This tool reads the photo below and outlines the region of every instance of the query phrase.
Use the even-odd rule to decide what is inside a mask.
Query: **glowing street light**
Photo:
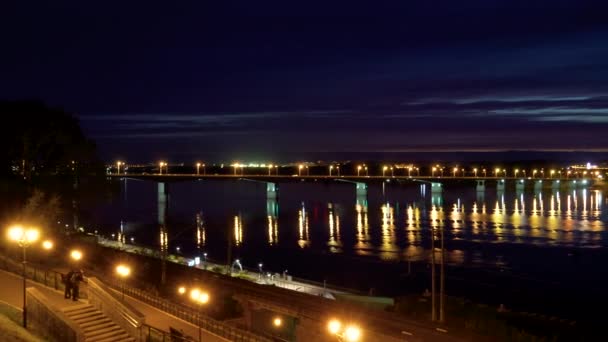
[[[458,172],[458,168],[456,167],[454,167],[453,170],[453,177],[456,177],[456,173]]]
[[[498,177],[500,170],[499,168],[495,168],[494,173],[495,173],[495,177]]]
[[[23,312],[22,310],[23,318],[23,327],[27,329],[26,294],[26,265],[27,261],[26,254],[26,250],[29,245],[38,240],[40,233],[38,229],[34,228],[24,228],[20,225],[16,225],[9,228],[8,233],[8,238],[12,241],[17,243],[22,249],[23,279]]]
[[[200,342],[202,341],[201,328],[201,317],[202,305],[209,303],[210,297],[208,293],[196,288],[190,290],[190,299],[194,302],[199,305],[198,315],[199,341]],[[186,287],[182,286],[178,288],[178,293],[183,296],[187,291]]]
[[[477,173],[478,169],[476,168],[473,169],[474,177],[477,177]]]
[[[43,249],[48,250],[49,250],[53,248],[53,242],[49,240],[44,240],[46,241],[43,241],[42,245]]]
[[[485,179],[486,176],[487,178],[487,172],[485,168],[482,169],[482,171]]]
[[[342,324],[339,320],[333,319],[328,322],[328,330],[331,334],[336,336],[339,341],[354,342],[359,341],[361,334],[361,329],[355,325],[349,325],[343,328]]]
[[[536,174],[538,171],[539,170],[534,169],[533,170],[532,175],[533,173],[532,178],[534,178]]]
[[[201,164],[202,163],[198,162],[196,164],[196,174],[199,175],[200,175],[200,168]]]
[[[412,167],[408,167],[408,177],[412,177],[411,176]]]
[[[550,178],[553,178],[554,173],[555,175],[555,170],[550,170]]]
[[[388,170],[388,166],[383,166],[382,173],[383,178],[385,176],[385,172]]]
[[[358,166],[357,167],[357,176],[360,176],[360,172],[362,168],[362,166],[360,165]]]
[[[282,325],[282,319],[279,317],[275,317],[273,320],[273,325],[278,328],[279,327]]]
[[[432,167],[431,177],[434,177],[434,174],[436,170],[436,167]]]
[[[70,252],[70,256],[74,261],[78,261],[81,260],[82,256],[83,256],[81,251],[77,250],[73,250]]]
[[[302,169],[305,167],[301,164],[298,166],[298,176],[301,176]]]
[[[519,174],[519,169],[514,169],[514,176],[516,179],[518,172]]]
[[[130,267],[123,264],[119,264],[116,268],[116,273],[122,280],[122,300],[124,303],[125,289],[125,279],[130,275],[131,271]]]
[[[162,174],[162,169],[163,167],[167,168],[167,163],[163,161],[162,161],[160,162],[159,163],[159,174]],[[166,169],[167,174],[168,173],[168,169]]]

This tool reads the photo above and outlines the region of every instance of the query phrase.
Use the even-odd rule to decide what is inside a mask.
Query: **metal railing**
[[[125,295],[126,294],[141,301],[179,318],[198,326],[205,330],[224,338],[237,342],[272,341],[272,340],[216,320],[210,317],[199,314],[198,310],[182,305],[170,301],[142,290],[135,288],[124,286]],[[107,285],[118,290],[123,290],[122,284],[107,282]]]
[[[145,321],[145,316],[126,302],[119,300],[106,285],[96,278],[92,277],[88,281],[89,302],[99,310],[128,332],[132,337],[141,339],[142,333],[141,328]]]

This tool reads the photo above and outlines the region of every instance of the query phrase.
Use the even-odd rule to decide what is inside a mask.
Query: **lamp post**
[[[456,176],[456,172],[457,174],[458,168],[456,167],[454,168],[453,169],[453,176],[455,179]]]
[[[120,166],[125,164],[121,161],[117,161],[117,174],[120,174]]]
[[[337,337],[338,341],[343,342],[343,341],[348,342],[355,342],[359,340],[361,336],[361,329],[355,325],[350,325],[343,327],[341,322],[336,319],[331,319],[328,324],[328,331],[333,335]]]
[[[333,165],[330,165],[328,169],[329,169],[329,175],[331,178],[333,167]]]
[[[473,169],[474,175],[475,179],[477,177],[477,173],[478,169],[476,168]]]
[[[263,271],[263,263],[259,263],[258,265],[259,271],[259,276],[260,280],[262,279]]]
[[[436,171],[436,167],[432,167],[431,177],[434,177],[434,172]]]
[[[388,168],[388,166],[383,166],[382,172],[382,176],[384,177],[386,172]]]
[[[190,299],[200,306],[198,312],[197,310],[199,342],[203,341],[202,340],[201,327],[201,317],[202,305],[208,303],[210,298],[208,293],[200,290],[200,289],[195,288],[190,290]],[[178,288],[178,293],[183,296],[187,291],[186,287],[182,286]]]
[[[200,175],[200,168],[201,164],[202,163],[198,162],[196,164],[196,174],[199,175]]]
[[[125,279],[129,276],[131,271],[129,266],[123,265],[125,264],[121,264],[116,267],[116,272],[118,276],[122,279],[121,287],[122,291],[122,300],[124,303],[125,291]]]
[[[357,167],[357,176],[360,176],[360,172],[362,168],[362,166],[360,165],[358,166]]]
[[[163,175],[162,174],[162,169],[163,167],[167,167],[167,163],[166,162],[162,162],[162,160],[159,164],[159,174]],[[166,170],[167,172],[168,174],[168,169]]]
[[[9,239],[17,243],[22,249],[23,278],[23,327],[27,329],[27,321],[26,298],[26,261],[27,263],[26,254],[26,250],[29,245],[37,240],[38,240],[40,234],[38,229],[32,228],[24,228],[21,226],[14,226],[9,228],[8,235],[9,235]]]
[[[514,172],[514,177],[517,178],[517,175],[519,171],[519,169],[515,169]]]

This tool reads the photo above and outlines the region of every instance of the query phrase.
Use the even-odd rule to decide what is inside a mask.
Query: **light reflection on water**
[[[183,193],[174,194],[171,200],[179,203],[170,208],[171,214],[190,222],[192,249],[201,250],[213,245],[223,245],[228,235],[236,247],[272,248],[276,246],[376,258],[389,261],[406,260],[428,260],[431,227],[444,233],[447,250],[447,262],[457,264],[480,261],[484,257],[468,247],[472,244],[499,244],[578,247],[608,247],[608,241],[605,236],[606,204],[602,191],[586,189],[529,193],[514,192],[477,194],[473,191],[446,191],[441,195],[428,193],[421,187],[421,191],[401,190],[380,195],[370,192],[367,197],[355,197],[351,188],[346,194],[334,195],[333,188],[320,195],[318,189],[302,195],[286,192],[289,196],[276,200],[252,195],[234,203],[225,198],[221,201],[212,196],[209,200],[216,202],[190,204],[179,200]],[[117,233],[121,241],[136,235],[136,241],[146,241],[139,237],[147,233],[135,223],[146,220],[157,229],[160,240],[148,242],[166,251],[170,249],[172,232],[187,229],[171,223],[163,224],[154,221],[155,216],[148,211],[130,220],[128,216],[139,212],[135,203],[140,200],[131,200],[127,211],[123,212],[126,227],[107,229],[107,233]],[[179,244],[186,246],[187,231]],[[135,191],[130,184],[129,197]],[[230,228],[230,234],[223,233]]]

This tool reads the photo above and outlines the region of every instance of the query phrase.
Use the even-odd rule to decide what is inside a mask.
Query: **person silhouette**
[[[65,286],[64,297],[66,299],[70,299],[72,296],[72,289],[71,278],[73,277],[74,271],[70,270],[66,275],[62,275],[62,279]]]

